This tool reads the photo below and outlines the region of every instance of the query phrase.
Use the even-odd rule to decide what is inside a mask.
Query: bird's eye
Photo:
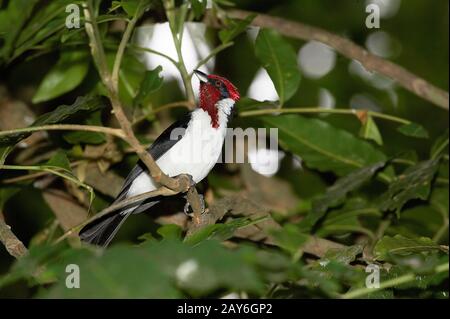
[[[219,87],[221,86],[221,82],[220,81],[216,81],[215,84],[218,88]]]

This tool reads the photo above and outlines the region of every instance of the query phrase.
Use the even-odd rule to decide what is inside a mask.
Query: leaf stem
[[[240,112],[238,116],[244,117],[257,116],[262,115],[282,113],[309,114],[315,114],[319,113],[328,114],[336,114],[353,115],[357,116],[361,112],[367,112],[367,114],[375,118],[379,118],[385,120],[402,124],[410,124],[411,122],[405,119],[394,116],[373,111],[364,110],[348,109],[329,109],[317,107],[309,107],[307,108],[287,108],[281,109],[277,108],[256,110],[252,110]]]
[[[360,297],[370,293],[388,288],[394,287],[402,284],[416,280],[416,274],[412,273],[407,273],[407,274],[386,281],[381,283],[378,288],[364,288],[356,289],[341,295],[341,298],[346,299],[352,299]],[[435,268],[435,273],[440,273],[449,270],[449,266],[448,262],[443,264],[439,265]]]
[[[173,40],[175,48],[177,53],[178,61],[176,64],[182,78],[185,88],[186,94],[188,101],[194,104],[195,102],[195,97],[191,82],[191,78],[186,68],[182,53],[182,41],[184,30],[185,14],[184,10],[180,13],[184,15],[178,20],[179,26],[176,25],[175,4],[174,0],[164,0],[163,2],[166,13],[168,19]]]
[[[0,165],[0,169],[15,170],[21,170],[40,171],[47,172],[68,180],[85,189],[89,192],[91,198],[90,202],[92,202],[94,194],[92,187],[80,181],[62,168],[60,169],[56,167],[47,166],[43,165],[39,166],[28,166],[8,165]]]
[[[440,154],[449,144],[449,138],[447,138],[444,143],[440,143],[442,144],[435,150],[431,156],[431,159],[436,159]]]
[[[135,26],[138,20],[141,16],[143,12],[142,8],[142,1],[140,1],[137,8],[136,13],[127,25],[124,33],[119,45],[116,55],[111,76],[111,81],[114,86],[116,92],[118,92],[119,74],[120,68],[123,58],[124,53],[130,39]]]
[[[178,67],[178,62],[169,56],[163,53],[153,49],[139,46],[133,44],[129,44],[129,47],[132,49],[139,51],[144,51],[153,54],[158,55],[165,58],[171,62],[174,66]]]
[[[209,53],[204,59],[200,60],[194,69],[198,69],[199,68],[205,64],[212,58],[222,51],[235,44],[233,43],[235,42],[227,42],[229,43],[225,43],[218,46]],[[190,78],[192,78],[193,73],[192,71],[189,75]]]
[[[125,135],[121,129],[117,129],[106,127],[86,125],[68,124],[56,124],[52,125],[47,125],[14,129],[12,130],[0,131],[0,137],[9,135],[14,134],[32,132],[42,131],[49,130],[56,130],[77,131],[85,131],[103,133],[112,135],[120,138],[125,139]]]

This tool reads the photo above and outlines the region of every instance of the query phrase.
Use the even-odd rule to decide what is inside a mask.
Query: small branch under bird
[[[191,176],[195,184],[203,180],[210,172],[219,158],[226,134],[226,130],[236,101],[240,98],[238,90],[229,80],[217,75],[208,75],[196,69],[194,72],[200,81],[199,105],[196,109],[186,114],[166,129],[154,142],[149,148],[148,151],[164,173],[171,177],[175,177],[182,174],[187,174]],[[143,212],[159,202],[159,198],[150,198],[150,199],[116,211],[88,224],[80,231],[79,236],[83,242],[106,247],[114,237],[122,224],[130,215]],[[126,178],[121,190],[113,203],[157,189],[158,185],[152,179],[143,163],[139,161]]]

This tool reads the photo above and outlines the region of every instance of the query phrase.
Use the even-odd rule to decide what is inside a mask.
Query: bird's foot
[[[187,194],[183,197],[186,199],[186,203],[184,207],[184,212],[187,216],[192,217],[194,216],[192,208],[187,198]],[[201,207],[201,209],[202,215],[205,211],[205,203],[204,196],[200,194],[198,194],[200,201]]]
[[[173,178],[178,179],[179,183],[181,183],[180,187],[181,185],[180,191],[185,192],[183,191],[188,191],[190,188],[195,187],[196,184],[191,175],[187,174],[181,174],[173,177]]]

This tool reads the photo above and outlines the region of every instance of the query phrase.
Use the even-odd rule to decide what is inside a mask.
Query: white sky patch
[[[267,100],[274,101],[278,100],[279,98],[272,81],[266,70],[261,67],[256,74],[248,90],[247,95],[249,97],[256,100],[261,101]]]
[[[292,164],[295,170],[296,169],[303,169],[302,162],[302,161],[301,157],[297,155],[293,155],[292,160]]]
[[[184,61],[188,72],[193,71],[199,61],[206,57],[211,51],[211,47],[206,41],[204,35],[207,27],[201,23],[187,22],[185,25],[182,44],[182,52]],[[135,41],[139,46],[153,49],[167,55],[177,61],[178,60],[176,50],[172,38],[172,36],[168,22],[164,23],[159,23],[152,25],[143,26],[136,29]],[[163,67],[161,74],[167,80],[176,79],[183,93],[184,91],[184,86],[180,75],[176,67],[164,57],[146,52],[140,55],[147,69],[153,69],[159,65]],[[213,70],[215,62],[213,57],[207,64],[200,69],[209,74]],[[197,77],[193,77],[193,87],[198,87],[199,83]],[[197,90],[194,90],[195,94],[198,94]]]
[[[176,270],[176,278],[181,282],[188,282],[192,277],[199,269],[199,265],[197,261],[193,259],[190,259],[180,264]]]
[[[335,106],[335,99],[332,93],[328,90],[324,88],[320,88],[319,93],[319,100],[318,105],[323,108],[330,109],[334,108]]]
[[[336,61],[336,54],[334,50],[327,46],[319,42],[315,41],[310,41],[303,46],[300,50],[298,54],[298,62],[305,76],[315,79],[325,76],[328,73],[334,68]]]
[[[381,31],[377,31],[372,33],[367,37],[365,45],[370,52],[378,56],[385,58],[390,58],[399,54],[400,48],[399,43],[392,38],[387,32]]]
[[[380,10],[380,15],[381,17],[386,19],[391,18],[396,15],[399,9],[401,4],[401,0],[366,0],[366,6],[370,4],[375,4],[379,6]]]
[[[260,29],[260,27],[254,26],[249,26],[246,33],[248,37],[249,37],[252,42],[256,42],[255,41]]]
[[[270,177],[276,174],[279,170],[280,164],[281,159],[285,156],[284,152],[277,150],[273,149],[261,148],[256,148],[248,151],[248,158],[251,166],[253,170],[260,174],[265,176]]]

